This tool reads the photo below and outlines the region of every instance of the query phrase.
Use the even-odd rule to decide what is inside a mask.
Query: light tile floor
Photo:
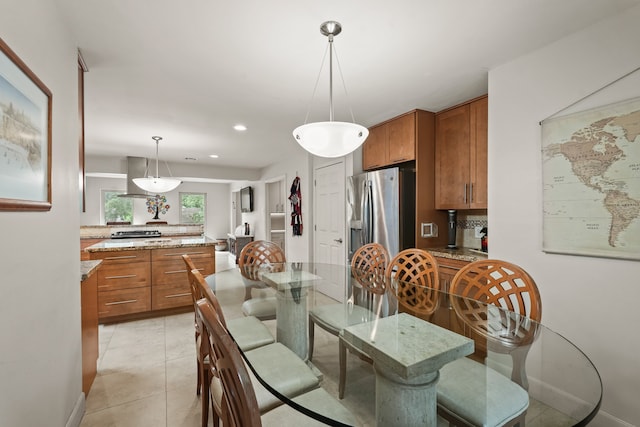
[[[80,427],[200,427],[200,400],[196,393],[196,357],[193,333],[193,312],[175,315],[100,326],[99,333],[100,350],[97,376],[86,401],[86,411]],[[341,401],[356,417],[363,427],[375,426],[375,410],[372,406],[373,397],[348,392],[351,390],[369,390],[372,395],[376,386],[372,366],[352,355],[348,361],[348,372],[345,399]],[[338,363],[337,352],[337,338],[316,327],[316,351],[312,361],[323,373],[323,387],[332,395],[337,396]],[[551,419],[559,414],[533,401],[527,415],[527,427],[548,426]],[[217,271],[235,266],[227,260],[227,252],[217,253],[216,267]],[[321,345],[324,340],[335,340],[335,345]],[[265,322],[275,332],[275,321]],[[554,420],[553,425],[560,425]]]

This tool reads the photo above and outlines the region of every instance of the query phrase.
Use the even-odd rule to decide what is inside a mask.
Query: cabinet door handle
[[[470,190],[469,191],[469,195],[470,203],[473,203],[473,183],[470,183],[469,186]]]
[[[120,256],[106,257],[103,259],[108,260],[113,260],[124,259],[128,259],[137,258],[137,256],[135,255],[129,255],[127,256]]]
[[[134,303],[138,301],[135,299],[133,300],[127,300],[105,303],[105,306],[119,305],[124,304]]]
[[[165,298],[176,298],[180,297],[189,296],[191,295],[190,291],[189,293],[185,293],[169,295],[165,296]]]
[[[184,252],[178,253],[164,254],[164,256],[169,257],[178,256],[182,256],[183,254],[192,255],[196,255],[205,254],[205,252],[201,252]]]
[[[467,185],[465,182],[464,187],[464,189],[463,204],[467,205]]]
[[[174,274],[185,273],[188,271],[185,269],[183,270],[165,271],[164,274]],[[204,271],[204,268],[197,268],[198,271]]]
[[[138,276],[135,274],[131,274],[133,275],[129,275],[111,276],[105,276],[105,279],[117,279],[128,278],[132,278]]]

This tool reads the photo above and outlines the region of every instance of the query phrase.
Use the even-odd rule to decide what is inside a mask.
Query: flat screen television
[[[245,187],[240,190],[240,196],[241,212],[253,212],[253,196],[252,187]]]

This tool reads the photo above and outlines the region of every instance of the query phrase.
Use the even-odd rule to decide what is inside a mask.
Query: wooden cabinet
[[[83,260],[90,260],[91,258],[89,253],[83,250],[87,247],[100,242],[104,240],[105,239],[99,238],[87,238],[85,239],[80,239],[80,259]]]
[[[416,156],[416,110],[408,113],[375,126],[369,129],[369,135],[363,146],[363,170],[370,170],[405,162],[415,160]]]
[[[99,355],[98,320],[98,304],[97,273],[94,271],[85,279],[81,281],[81,312],[82,356],[82,390],[87,396],[97,373],[97,362]]]
[[[238,263],[238,257],[245,245],[253,241],[253,236],[242,235],[240,236],[235,236],[228,233],[228,242],[229,250],[230,254],[234,255],[236,264]]]
[[[97,274],[98,304],[98,315],[101,320],[159,310],[193,306],[185,265],[181,255],[189,254],[195,265],[205,276],[215,272],[215,246],[203,246],[201,247],[184,247],[98,252],[91,252],[92,259],[102,259],[103,263]]]
[[[192,305],[191,293],[185,264],[182,255],[187,253],[198,270],[205,276],[215,272],[215,252],[214,247],[191,247],[183,248],[155,249],[151,251],[151,278],[152,284],[151,309],[156,310],[188,306]]]
[[[435,191],[437,209],[487,209],[487,136],[488,102],[487,96],[483,96],[464,104],[436,114],[436,186]]]
[[[91,252],[91,258],[104,260],[98,274],[98,313],[100,320],[111,317],[151,310],[151,289],[150,250],[133,250],[135,251]]]
[[[432,319],[433,323],[459,333],[463,333],[463,327],[451,305],[447,296],[449,292],[451,282],[456,273],[463,267],[469,263],[468,261],[435,256],[438,266],[438,270],[440,286],[442,293],[439,307]]]

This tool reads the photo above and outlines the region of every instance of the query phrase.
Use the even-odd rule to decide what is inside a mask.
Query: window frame
[[[100,210],[101,222],[104,226],[108,223],[106,216],[106,209],[107,193],[126,194],[126,191],[122,190],[110,189],[101,189],[101,195]],[[134,211],[134,206],[133,199],[129,199],[131,204],[131,222],[133,225]],[[122,220],[125,221],[127,220]]]
[[[179,224],[196,225],[201,225],[206,226],[207,214],[207,192],[188,191],[183,192],[179,192],[178,202],[179,206]],[[183,218],[183,195],[197,195],[202,196],[203,200],[203,205],[202,210],[203,218],[202,223],[185,222]]]

